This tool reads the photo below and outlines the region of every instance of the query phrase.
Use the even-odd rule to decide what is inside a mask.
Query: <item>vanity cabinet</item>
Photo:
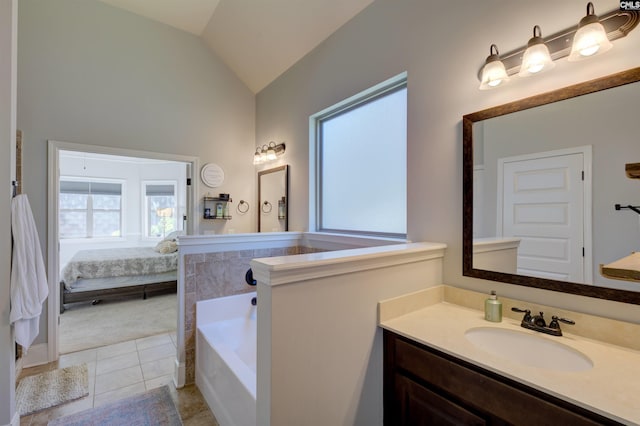
[[[618,425],[614,421],[522,384],[384,329],[384,422],[385,426],[406,425],[605,425]]]

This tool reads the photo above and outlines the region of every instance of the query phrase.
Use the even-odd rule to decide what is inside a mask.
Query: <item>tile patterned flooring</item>
[[[173,376],[176,347],[175,333],[158,335],[63,355],[55,362],[22,370],[22,377],[86,362],[89,370],[89,395],[85,398],[35,413],[21,418],[20,426],[33,426],[46,425],[50,420],[104,404],[115,400],[125,398],[147,390],[168,384],[185,426],[196,426],[203,425],[218,426],[217,422],[196,386],[192,385],[177,390],[173,385]]]

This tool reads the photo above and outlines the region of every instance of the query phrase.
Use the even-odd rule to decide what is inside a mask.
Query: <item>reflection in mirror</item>
[[[288,165],[282,166],[258,172],[258,232],[281,232],[288,231],[288,206],[289,202],[288,191]]]
[[[637,112],[640,108],[640,67],[622,73],[468,115],[463,118],[464,157],[464,275],[640,304],[640,283],[632,280],[613,280],[602,275],[601,267],[640,250],[640,223],[638,214],[630,210],[615,210],[614,205],[640,205],[640,180],[627,178],[625,164],[640,162],[640,146],[637,129]]]

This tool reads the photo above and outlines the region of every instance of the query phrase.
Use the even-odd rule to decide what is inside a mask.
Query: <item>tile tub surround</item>
[[[185,255],[185,312],[184,324],[186,361],[186,384],[195,383],[195,350],[196,328],[196,303],[200,301],[251,292],[255,292],[255,288],[246,284],[245,279],[245,273],[250,267],[251,260],[258,258],[276,257],[312,253],[323,251],[322,249],[299,246],[280,248],[264,248],[252,250],[239,250],[200,254],[191,254]]]
[[[275,232],[267,233],[185,236],[179,238],[179,271],[178,282],[179,300],[178,323],[178,358],[176,364],[176,382],[179,386],[195,382],[195,342],[196,330],[195,321],[197,301],[254,291],[256,290],[245,283],[244,277],[250,261],[255,258],[276,257],[386,245],[397,244],[399,240],[323,233],[293,232]]]
[[[487,295],[446,286],[442,286],[383,301],[379,304],[378,311],[380,326],[416,341],[535,388],[625,424],[640,424],[640,412],[637,408],[637,396],[640,392],[640,351],[596,339],[592,336],[602,336],[601,327],[590,325],[602,321],[611,321],[606,319],[575,313],[566,313],[573,318],[578,318],[586,324],[581,331],[587,336],[580,336],[571,333],[570,326],[563,326],[563,337],[546,336],[520,327],[520,318],[504,317],[502,323],[489,323],[483,320],[482,304]],[[494,356],[477,348],[464,337],[464,332],[470,328],[487,326],[515,330],[538,335],[574,348],[587,355],[595,366],[590,370],[570,373],[530,367]],[[621,329],[611,329],[609,334],[629,333],[638,336],[640,325],[627,324]],[[504,310],[510,309],[511,303],[529,307],[527,302],[515,301],[502,298]],[[550,307],[539,307],[550,314],[557,311]],[[608,339],[624,343],[625,339],[612,337]]]

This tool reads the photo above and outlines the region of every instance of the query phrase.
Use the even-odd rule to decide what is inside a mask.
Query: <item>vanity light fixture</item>
[[[480,90],[487,90],[498,86],[503,83],[508,81],[509,77],[503,63],[500,59],[498,50],[496,45],[492,44],[490,47],[490,54],[487,58],[481,72],[481,83],[479,87]]]
[[[603,26],[594,12],[594,6],[590,1],[587,5],[587,15],[581,19],[576,33],[573,39],[572,49],[568,59],[570,61],[575,61],[587,58],[597,54],[603,53],[611,49],[613,45],[609,40]]]
[[[555,67],[555,63],[552,61],[549,50],[541,36],[541,32],[540,28],[537,24],[533,29],[533,37],[528,42],[527,48],[523,55],[522,64],[518,75],[524,77],[536,74],[540,72],[546,71]]]
[[[277,157],[276,158],[275,146],[276,146],[274,141],[270,142],[266,153],[267,159],[269,161],[275,160]]]
[[[284,143],[277,144],[272,140],[268,145],[264,145],[261,147],[256,147],[256,150],[254,154],[253,161],[254,165],[262,164],[271,161],[276,160],[280,156],[284,154],[286,148]]]
[[[497,48],[492,44],[490,55],[478,74],[481,90],[497,87],[507,80],[489,76],[488,64],[492,63],[497,66],[499,62],[493,59],[499,60],[504,67],[507,78],[516,74],[523,76],[538,74],[551,68],[555,65],[553,61],[567,57],[571,61],[585,59],[605,52],[612,47],[611,41],[624,37],[637,26],[640,21],[640,10],[622,10],[616,9],[602,15],[598,18],[595,14],[593,5],[590,1],[587,5],[587,15],[583,17],[577,26],[573,26],[543,39],[539,26],[535,25],[533,37],[526,46],[498,56]],[[550,61],[540,62],[535,58],[547,48]],[[603,33],[597,30],[603,28]]]

